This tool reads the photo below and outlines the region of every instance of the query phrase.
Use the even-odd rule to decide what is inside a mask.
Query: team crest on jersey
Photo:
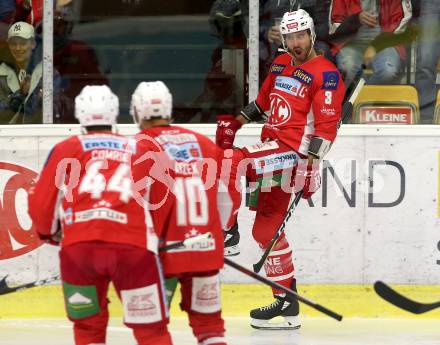
[[[281,74],[286,66],[287,65],[279,64],[272,64],[270,71],[273,74]]]
[[[200,146],[196,141],[191,143],[176,144],[170,143],[164,144],[163,147],[168,156],[173,160],[180,161],[189,161],[198,160],[202,159],[202,152]]]
[[[270,111],[270,115],[268,119],[268,123],[273,126],[279,126],[284,124],[289,121],[292,115],[292,112],[289,104],[284,97],[276,93],[272,93],[270,96],[270,105],[271,103]]]
[[[338,86],[339,82],[339,74],[335,71],[326,71],[324,72],[323,73],[323,84],[321,88],[321,89],[328,90],[336,90]]]
[[[309,85],[311,84],[313,80],[313,76],[305,70],[298,68],[293,72],[292,77],[304,84]]]

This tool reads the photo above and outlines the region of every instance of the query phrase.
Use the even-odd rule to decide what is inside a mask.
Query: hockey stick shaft
[[[32,288],[38,286],[45,285],[49,283],[60,279],[60,275],[57,275],[52,277],[16,286],[9,286],[6,281],[7,276],[3,277],[0,281],[0,295],[3,295],[27,289]],[[189,238],[185,240],[177,242],[167,246],[161,247],[158,251],[167,251],[178,248],[185,247],[189,247],[194,244],[202,242],[208,240],[212,238],[212,234],[209,232],[204,234]]]
[[[232,267],[246,275],[247,275],[263,283],[272,287],[283,291],[292,298],[294,298],[311,307],[339,321],[341,321],[343,317],[335,312],[334,312],[329,309],[306,298],[301,296],[293,290],[283,286],[264,277],[246,268],[227,258],[224,258],[225,264]]]
[[[177,249],[185,247],[189,247],[193,245],[194,244],[206,241],[212,238],[212,234],[209,232],[204,234],[192,237],[189,238],[172,244],[160,247],[159,250],[161,252],[168,251],[173,249]]]
[[[0,282],[0,295],[4,295],[6,294],[31,288],[38,286],[45,285],[51,282],[56,281],[60,279],[60,275],[58,275],[45,279],[39,280],[21,285],[11,287],[7,284],[6,280],[7,276],[4,277]]]
[[[404,296],[386,284],[380,281],[374,283],[374,288],[377,294],[385,300],[394,305],[402,309],[410,312],[416,314],[421,314],[432,310],[440,307],[440,301],[432,303],[420,303],[412,300]]]
[[[259,261],[253,265],[254,272],[258,273],[261,269],[270,253],[273,249],[278,239],[284,231],[287,222],[290,218],[293,212],[300,200],[303,192],[299,192],[295,198],[289,206],[285,216],[282,222],[278,228],[266,249]],[[337,128],[339,129],[343,121],[352,114],[354,101],[355,101],[363,87],[365,83],[365,81],[362,77],[354,80],[351,86],[347,90],[341,111],[342,113],[340,121],[338,123]]]

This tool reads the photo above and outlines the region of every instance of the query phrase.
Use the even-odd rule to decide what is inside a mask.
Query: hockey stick
[[[286,214],[280,225],[271,240],[268,246],[260,259],[257,263],[253,265],[254,272],[258,273],[261,269],[270,253],[273,249],[278,239],[284,231],[287,222],[290,218],[293,212],[300,200],[302,195],[302,191],[297,193],[294,199],[287,209]],[[366,81],[362,78],[360,78],[353,81],[353,82],[347,90],[344,102],[341,110],[342,114],[341,118],[338,123],[337,128],[339,129],[344,119],[345,119],[352,114],[354,102],[358,96]]]
[[[60,279],[60,275],[56,275],[45,279],[39,280],[21,285],[11,287],[7,284],[6,280],[7,276],[3,277],[0,281],[0,295],[3,295],[27,289],[47,284]],[[183,247],[189,247],[195,244],[208,240],[212,238],[212,234],[209,232],[204,234],[192,237],[160,248],[159,251],[167,251],[178,248]]]
[[[440,307],[440,301],[432,303],[420,303],[412,300],[402,295],[381,281],[375,281],[374,288],[377,294],[385,300],[394,305],[400,308],[415,314],[421,314],[432,310]]]
[[[224,260],[226,264],[247,275],[265,284],[277,289],[284,291],[288,295],[321,312],[337,320],[338,321],[342,321],[343,316],[334,312],[323,306],[305,298],[301,296],[293,290],[283,286],[264,277],[244,267],[225,257]]]
[[[7,276],[3,277],[1,281],[0,282],[0,295],[2,295],[34,287],[42,285],[45,285],[51,282],[56,281],[60,279],[60,275],[55,275],[55,276],[25,284],[12,287],[8,286],[6,282],[6,280]]]
[[[182,241],[177,242],[166,246],[160,247],[159,250],[161,252],[165,251],[169,251],[173,249],[177,249],[183,247],[190,247],[195,244],[198,243],[208,240],[212,238],[212,236],[211,232],[207,232],[207,233],[188,238]]]

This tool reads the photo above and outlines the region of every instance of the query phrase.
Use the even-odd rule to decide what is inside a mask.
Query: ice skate
[[[240,253],[239,245],[240,235],[238,231],[238,223],[235,223],[230,230],[223,231],[224,235],[224,256],[235,256],[240,254]]]
[[[284,297],[275,296],[275,301],[269,305],[254,309],[250,313],[252,327],[257,329],[276,330],[292,330],[297,329],[301,326],[298,314],[299,314],[299,304],[297,300],[289,300]]]

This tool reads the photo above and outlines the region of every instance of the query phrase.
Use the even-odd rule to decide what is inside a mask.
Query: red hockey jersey
[[[62,246],[67,246],[82,241],[101,241],[128,244],[148,249],[157,253],[157,239],[149,213],[134,197],[130,165],[132,155],[136,149],[135,141],[119,135],[110,133],[97,132],[89,134],[70,137],[55,146],[51,152],[35,186],[31,190],[29,196],[29,213],[41,237],[47,238],[56,233],[61,225],[63,233]]]
[[[292,66],[292,56],[286,53],[277,57],[272,63],[269,74],[265,80],[257,97],[256,102],[268,117],[261,134],[261,141],[268,139],[280,140],[299,153],[307,155],[309,145],[311,137],[318,136],[332,141],[336,138],[337,124],[341,115],[341,111],[345,90],[341,76],[336,67],[328,60],[322,56],[318,56],[298,66]]]
[[[226,190],[219,192],[219,180],[223,150],[219,149],[210,139],[198,133],[176,126],[162,126],[142,130],[137,136],[138,147],[133,166],[133,177],[136,182],[141,181],[146,186],[145,192],[150,202],[150,210],[155,228],[163,244],[168,245],[191,237],[209,232],[213,235],[212,239],[197,243],[188,248],[180,248],[160,253],[166,275],[170,275],[186,272],[198,272],[218,269],[223,266],[223,241],[222,226],[231,221],[233,208],[229,194]]]

